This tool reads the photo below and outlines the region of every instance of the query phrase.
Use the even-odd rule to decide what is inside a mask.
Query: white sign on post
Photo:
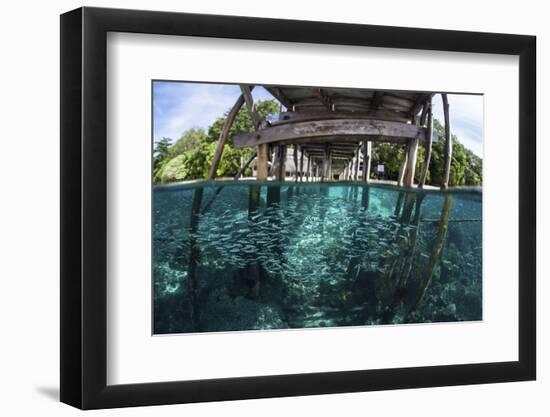
[[[384,173],[384,165],[382,164],[378,165],[377,166],[377,172],[380,173]]]

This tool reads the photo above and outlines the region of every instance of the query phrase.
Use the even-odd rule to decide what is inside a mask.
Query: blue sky
[[[239,86],[234,85],[174,82],[158,82],[154,83],[153,94],[154,128],[153,134],[155,142],[165,136],[174,140],[179,138],[183,132],[191,128],[200,128],[207,129],[217,118],[222,116],[234,103],[240,92]],[[483,96],[451,94],[449,98],[452,131],[464,145],[478,155],[483,156],[482,136],[483,114]],[[253,91],[254,100],[264,100],[273,98],[263,87],[256,87]],[[437,94],[434,98],[434,116],[443,122],[441,97]]]

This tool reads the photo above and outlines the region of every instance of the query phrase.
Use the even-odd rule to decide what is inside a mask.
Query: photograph
[[[484,95],[474,92],[409,91],[335,87],[237,84],[172,80],[151,80],[152,144],[152,335],[212,332],[258,331],[483,321],[482,211]]]

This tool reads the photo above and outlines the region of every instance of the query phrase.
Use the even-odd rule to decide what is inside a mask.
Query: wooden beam
[[[418,143],[418,139],[412,139],[408,146],[408,150],[407,161],[403,179],[403,187],[412,187],[414,184],[415,169],[416,165],[417,157]]]
[[[424,159],[418,187],[423,188],[424,187],[431,159],[432,151],[433,120],[433,116],[431,100],[428,105],[427,115],[427,119],[428,127],[427,125],[428,132],[427,130],[426,140],[424,143],[425,152],[424,150]]]
[[[212,164],[208,175],[208,179],[211,180],[215,179],[217,169],[219,165],[222,155],[224,146],[229,133],[231,127],[240,109],[244,103],[245,99],[242,93],[238,98],[228,114],[225,121],[220,133],[216,147],[214,155]]]
[[[442,181],[441,188],[444,189],[448,188],[449,182],[451,164],[452,156],[452,148],[453,146],[452,141],[450,121],[449,110],[449,106],[447,94],[443,93],[441,95],[443,103],[443,107],[445,124],[445,142],[444,165],[444,172]]]
[[[245,100],[248,111],[252,119],[255,128],[256,130],[260,126],[261,120],[256,110],[251,92],[252,88],[247,85],[240,85],[241,92]]]
[[[240,133],[235,136],[234,141],[235,147],[240,148],[250,146],[255,146],[262,143],[307,141],[308,140],[320,141],[327,138],[333,142],[337,136],[343,141],[357,141],[357,136],[366,137],[374,136],[373,140],[379,140],[399,142],[407,142],[403,139],[419,138],[423,141],[425,137],[426,128],[415,125],[389,121],[357,119],[333,119],[325,120],[292,123],[270,127],[261,131]]]

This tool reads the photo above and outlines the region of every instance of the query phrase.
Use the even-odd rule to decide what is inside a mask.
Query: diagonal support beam
[[[261,118],[259,116],[256,110],[251,91],[252,90],[251,86],[245,85],[240,85],[241,92],[244,99],[246,103],[246,106],[251,117],[254,125],[255,129],[259,128],[261,122]]]
[[[215,151],[212,164],[208,175],[208,179],[211,180],[215,179],[217,169],[219,165],[222,155],[225,143],[229,134],[231,128],[239,111],[245,102],[245,98],[242,93],[238,98],[228,114],[225,121],[219,136],[217,145]],[[248,89],[251,91],[253,87]]]

